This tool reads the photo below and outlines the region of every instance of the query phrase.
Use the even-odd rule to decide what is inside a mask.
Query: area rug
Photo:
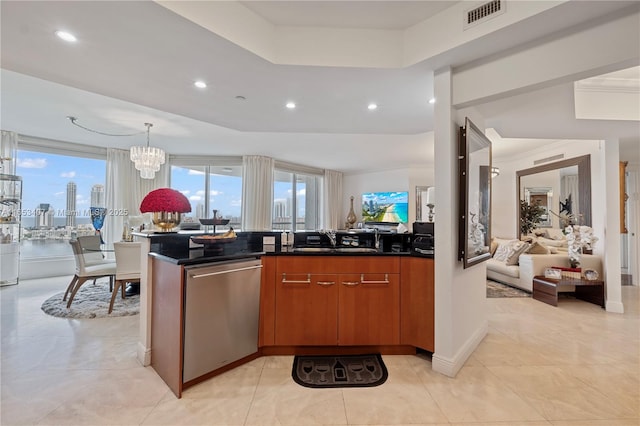
[[[295,356],[293,364],[292,377],[295,382],[305,387],[318,388],[357,387],[370,387],[380,385],[386,381],[388,373],[380,354],[368,354],[364,355],[320,356]]]
[[[128,296],[123,300],[119,293],[115,299],[112,313],[108,315],[108,310],[111,298],[111,294],[108,281],[94,283],[89,281],[82,285],[75,296],[70,308],[65,307],[67,302],[62,300],[64,295],[64,291],[56,294],[49,298],[42,304],[41,308],[46,314],[63,318],[99,318],[106,317],[127,316],[139,314],[140,297],[137,295]]]
[[[503,298],[526,297],[531,297],[531,293],[517,288],[512,287],[508,285],[493,281],[487,279],[486,288],[486,298]]]

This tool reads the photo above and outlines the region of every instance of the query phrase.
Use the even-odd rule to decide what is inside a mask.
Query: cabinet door
[[[401,344],[415,346],[429,351],[434,352],[434,260],[425,258],[413,257],[402,258],[401,265]]]
[[[383,273],[364,273],[360,274],[339,274],[338,331],[338,339],[339,345],[391,345],[400,343],[400,319],[399,274]]]
[[[337,300],[338,294],[337,275],[331,274],[317,274],[289,273],[285,272],[276,277],[276,300],[275,345],[337,345]]]

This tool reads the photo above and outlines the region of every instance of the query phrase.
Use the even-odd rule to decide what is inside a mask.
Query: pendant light
[[[136,169],[140,171],[141,178],[146,179],[154,179],[156,171],[159,171],[161,165],[165,163],[165,153],[162,149],[154,147],[150,147],[149,138],[150,128],[154,125],[150,123],[145,123],[147,130],[147,142],[146,146],[135,146],[130,148],[130,158],[134,163]]]

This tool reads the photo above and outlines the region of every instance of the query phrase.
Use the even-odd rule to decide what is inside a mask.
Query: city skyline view
[[[18,150],[16,166],[16,174],[22,177],[23,183],[22,205],[23,227],[35,226],[37,210],[41,204],[49,204],[53,210],[53,227],[72,225],[68,220],[67,211],[75,206],[75,225],[90,223],[90,209],[92,201],[92,188],[96,185],[106,185],[106,160]],[[217,209],[219,216],[239,218],[241,214],[242,184],[241,178],[237,176],[215,174],[210,176],[210,210]],[[171,176],[171,187],[185,194],[192,206],[192,212],[187,215],[195,218],[205,216],[212,217],[212,211],[204,213],[204,173],[191,169],[179,167],[172,167]],[[291,182],[274,182],[274,205],[287,205],[291,197]],[[297,195],[300,206],[304,206],[305,191],[301,188]],[[67,198],[67,193],[75,195],[75,203]],[[284,212],[281,207],[278,212]]]

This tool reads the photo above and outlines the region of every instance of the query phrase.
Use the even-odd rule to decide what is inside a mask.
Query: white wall
[[[346,221],[350,203],[350,196],[354,196],[354,209],[359,223],[362,218],[359,206],[361,201],[362,194],[366,192],[409,191],[409,216],[408,227],[411,231],[411,225],[415,220],[416,211],[415,192],[416,186],[433,186],[434,179],[433,172],[433,168],[421,168],[416,167],[412,168],[378,171],[366,173],[343,175],[343,193],[344,219],[341,223]]]

